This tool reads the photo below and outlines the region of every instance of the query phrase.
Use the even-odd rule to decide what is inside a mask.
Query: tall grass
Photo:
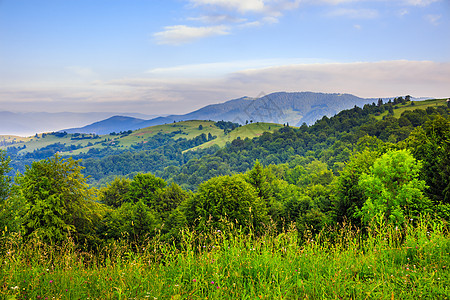
[[[270,227],[264,235],[259,237],[243,233],[242,229],[232,228],[225,231],[215,230],[205,233],[186,230],[181,233],[181,240],[176,246],[160,241],[157,237],[149,241],[146,246],[137,248],[120,241],[91,253],[79,251],[71,241],[60,247],[48,246],[37,241],[21,242],[18,236],[3,237],[1,250],[0,293],[3,299],[413,299],[448,299],[450,294],[450,278],[448,270],[450,263],[450,239],[448,231],[442,222],[422,219],[416,225],[408,224],[401,228],[376,224],[364,234],[345,225],[333,230],[329,229],[313,236],[307,232],[300,236],[294,227],[276,235]]]

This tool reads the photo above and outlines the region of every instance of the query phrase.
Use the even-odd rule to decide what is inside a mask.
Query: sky
[[[409,95],[416,97],[450,98],[450,0],[163,0],[0,0],[0,111],[29,112],[134,112],[148,114],[183,114],[207,105],[245,96],[256,97],[278,91],[296,92],[307,91],[331,93],[348,93],[363,97],[378,98]]]

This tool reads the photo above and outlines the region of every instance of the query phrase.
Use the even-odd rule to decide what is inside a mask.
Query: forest
[[[71,157],[60,156],[51,151],[29,154],[30,164],[12,177],[10,170],[15,163],[13,153],[0,152],[0,215],[1,247],[0,292],[12,299],[61,298],[155,299],[246,298],[276,299],[319,298],[344,299],[352,298],[405,299],[421,297],[445,299],[450,293],[449,263],[450,241],[448,222],[450,218],[450,105],[407,110],[395,118],[394,111],[404,106],[415,106],[409,99],[397,98],[386,103],[382,101],[343,111],[332,117],[324,117],[311,126],[292,127],[287,124],[277,131],[251,139],[235,139],[222,148],[214,147],[192,151],[185,150],[215,138],[202,134],[193,139],[172,139],[170,135],[160,134],[131,151],[111,152],[107,149]]]

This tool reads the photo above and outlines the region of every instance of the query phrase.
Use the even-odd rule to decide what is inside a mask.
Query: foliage
[[[6,156],[6,155],[5,151],[1,150],[0,151],[0,203],[2,203],[8,198],[10,191],[11,177],[7,175],[8,173],[11,169],[9,165],[10,161],[10,158]]]
[[[103,187],[100,191],[101,191],[100,196],[100,201],[105,204],[116,208],[120,207],[127,199],[127,196],[130,189],[131,180],[121,177],[116,177],[113,181],[108,184],[107,187]]]
[[[405,142],[406,147],[410,149],[415,158],[420,159],[423,163],[423,167],[421,175],[421,179],[425,180],[429,187],[426,191],[427,195],[432,199],[435,204],[439,204],[450,205],[450,119],[439,116],[427,122],[422,126],[413,131],[410,136]]]
[[[142,199],[135,203],[125,202],[118,209],[109,211],[102,221],[102,224],[98,230],[100,237],[107,240],[118,240],[123,238],[136,245],[140,245],[155,231],[157,224],[157,219],[149,207],[146,205]]]
[[[18,223],[20,205],[11,189],[11,177],[7,175],[11,168],[9,167],[10,159],[6,155],[5,151],[0,150],[0,232],[7,233],[13,231],[17,231],[18,229],[19,221]]]
[[[367,198],[358,214],[367,225],[375,217],[383,217],[386,222],[391,222],[395,224],[400,224],[404,222],[405,218],[412,218],[417,219],[421,213],[430,213],[431,204],[428,199],[423,193],[425,186],[425,181],[418,179],[421,163],[416,161],[412,155],[406,150],[399,150],[385,153],[380,158],[376,159],[373,165],[370,169],[370,173],[363,173],[360,177],[359,184]]]
[[[215,227],[220,224],[220,220],[226,218],[239,226],[252,227],[256,230],[260,230],[266,220],[267,210],[264,202],[259,198],[256,190],[240,176],[219,176],[211,179],[200,185],[197,193],[189,201],[187,205],[186,216],[188,224],[196,224],[196,228],[200,230],[205,230],[211,226]]]
[[[361,225],[361,218],[358,214],[365,202],[367,198],[364,193],[364,189],[359,185],[359,181],[362,174],[369,172],[370,168],[379,155],[378,151],[372,151],[367,149],[360,152],[355,152],[341,172],[334,185],[334,194],[333,203],[334,217],[337,222],[349,221],[353,224],[359,226]]]
[[[91,239],[96,224],[101,217],[102,207],[93,200],[93,192],[86,183],[78,162],[70,158],[64,159],[56,155],[54,157],[34,163],[26,169],[25,173],[16,178],[26,207],[22,221],[23,233],[25,237],[36,236],[47,242],[54,243],[60,243],[67,240],[69,236],[73,236],[80,240]]]

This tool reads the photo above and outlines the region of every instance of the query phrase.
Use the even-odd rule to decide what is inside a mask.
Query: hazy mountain
[[[244,124],[248,121],[258,122],[269,122],[282,124],[287,123],[294,126],[299,126],[304,122],[310,125],[325,115],[330,117],[342,110],[350,108],[356,105],[361,107],[367,103],[375,102],[378,100],[373,98],[369,99],[361,98],[348,94],[331,94],[307,92],[298,92],[294,93],[280,92],[276,92],[257,99],[246,97],[235,99],[222,103],[210,105],[204,107],[200,109],[184,115],[170,115],[166,117],[160,117],[149,120],[145,120],[134,118],[126,118],[122,119],[117,117],[111,118],[81,128],[69,129],[65,131],[72,132],[104,134],[132,129],[133,130],[161,124],[173,123],[174,121],[197,120],[212,120],[217,121],[224,120]]]
[[[280,123],[288,123],[295,126],[299,126],[304,122],[310,125],[325,115],[330,117],[342,110],[350,108],[356,105],[361,107],[365,104],[374,102],[377,99],[367,99],[361,98],[348,94],[331,94],[307,92],[299,92],[293,93],[281,92],[277,92],[255,99],[247,97],[233,100],[220,104],[210,105],[188,114],[181,116],[168,116],[167,118],[187,120],[190,119],[198,119],[225,120],[240,123],[244,123],[251,120],[254,121]]]
[[[0,111],[0,135],[9,135],[30,136],[36,133],[58,131],[64,128],[80,127],[98,121],[103,120],[112,116],[117,115],[117,113],[108,112],[94,113],[72,113],[68,112],[56,113],[34,112],[26,113],[20,113],[4,111]],[[136,113],[124,113],[123,116],[137,117],[138,118],[147,119],[157,117],[154,115],[148,115]]]
[[[258,122],[288,123],[293,126],[299,126],[303,123],[310,125],[324,116],[330,117],[345,109],[351,108],[355,105],[361,107],[368,103],[377,102],[375,98],[362,98],[349,94],[332,94],[308,92],[277,92],[256,99],[244,97],[217,104],[209,105],[195,111],[182,115],[172,115],[150,119],[150,116],[135,114],[123,114],[116,116],[112,113],[98,113],[87,113],[83,114],[65,113],[55,114],[41,113],[17,114],[6,112],[0,112],[0,134],[25,134],[30,135],[37,132],[56,131],[66,127],[65,131],[70,132],[105,134],[129,130],[134,130],[151,126],[186,120],[212,120],[217,121],[224,120],[244,124],[248,121]]]

